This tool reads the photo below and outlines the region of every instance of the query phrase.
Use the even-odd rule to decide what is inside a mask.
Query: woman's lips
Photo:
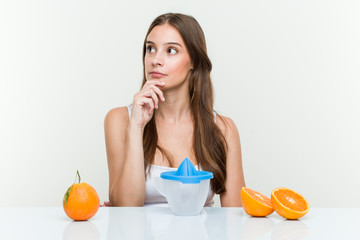
[[[160,72],[152,71],[154,72],[150,72],[150,75],[154,78],[161,78],[166,76],[167,75]]]

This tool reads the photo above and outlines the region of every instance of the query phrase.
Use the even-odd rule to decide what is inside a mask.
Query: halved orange
[[[297,219],[303,217],[309,210],[309,204],[305,198],[303,196],[296,192],[290,189],[284,187],[280,187],[273,190],[271,194],[271,201],[275,211],[281,216],[288,219]]]
[[[270,198],[269,198],[262,194],[258,192],[246,187],[242,187],[241,192],[241,199],[243,208],[246,213],[252,216],[263,217],[273,213],[274,210],[272,206]]]

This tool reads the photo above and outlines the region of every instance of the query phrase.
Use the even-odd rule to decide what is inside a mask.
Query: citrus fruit
[[[296,219],[300,218],[306,214],[309,210],[309,205],[307,201],[303,196],[296,192],[290,189],[284,187],[280,187],[273,190],[271,194],[271,201],[274,208],[277,213],[281,216],[288,219]]]
[[[258,192],[246,187],[242,187],[241,192],[241,199],[243,208],[246,213],[252,216],[262,217],[271,214],[274,210],[272,206],[270,198],[269,198],[262,194]]]
[[[100,204],[100,200],[98,195],[95,189],[90,185],[86,183],[80,183],[81,178],[79,173],[77,170],[78,183],[75,183],[69,187],[64,196],[63,201],[63,206],[64,210],[68,217],[74,220],[81,221],[87,220],[94,216],[97,212],[99,208]]]

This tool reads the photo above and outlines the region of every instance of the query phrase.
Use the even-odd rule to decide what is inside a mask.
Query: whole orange
[[[77,170],[78,182],[79,183],[75,183],[69,187],[64,196],[63,201],[63,206],[64,210],[68,217],[74,220],[78,221],[82,221],[87,220],[94,216],[97,212],[99,208],[100,204],[100,200],[98,195],[95,189],[90,185],[86,183],[80,183],[81,178],[79,173]]]
[[[270,198],[269,198],[262,194],[258,192],[246,187],[242,187],[241,192],[241,200],[244,211],[251,216],[262,217],[266,216],[272,213],[273,213],[274,210],[272,206]]]
[[[308,212],[310,207],[308,202],[303,196],[296,192],[288,188],[283,187],[279,187],[279,188],[274,189],[271,194],[271,201],[275,211],[281,216],[288,219],[297,219],[302,217]]]

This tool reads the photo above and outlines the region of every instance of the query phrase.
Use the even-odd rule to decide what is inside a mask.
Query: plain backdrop
[[[238,128],[241,139],[244,172],[247,186],[270,196],[272,189],[283,185],[301,193],[309,200],[311,207],[357,207],[360,200],[360,126],[360,82],[360,5],[359,1],[307,0],[298,1],[280,0],[256,0],[210,1],[206,0],[158,1],[63,0],[59,1],[37,0],[1,0],[0,8],[0,206],[61,206],[64,193],[73,182],[78,168],[83,180],[95,187],[102,201],[108,200],[108,175],[103,126],[104,118],[109,109],[130,104],[134,95],[140,88],[142,73],[142,46],[147,29],[154,18],[165,12],[179,12],[192,15],[199,21],[206,35],[209,55],[213,64],[212,78],[215,91],[215,108],[220,114],[233,118]]]

